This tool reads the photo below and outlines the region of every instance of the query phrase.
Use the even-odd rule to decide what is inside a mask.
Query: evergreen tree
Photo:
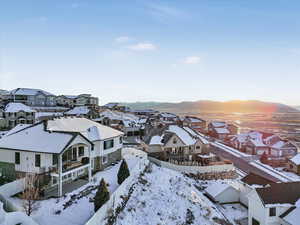
[[[130,172],[129,171],[128,166],[125,160],[123,158],[123,160],[120,167],[117,175],[118,177],[118,184],[122,184],[126,178],[130,176]]]
[[[95,212],[100,208],[109,200],[110,196],[109,189],[108,191],[107,185],[103,178],[102,178],[94,199],[94,208]]]

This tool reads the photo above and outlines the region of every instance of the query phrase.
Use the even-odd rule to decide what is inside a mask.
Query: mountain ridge
[[[161,111],[168,111],[176,113],[186,113],[191,112],[195,113],[204,112],[213,112],[236,113],[287,113],[300,112],[297,108],[280,103],[268,102],[261,101],[255,100],[245,100],[247,101],[238,100],[224,101],[226,102],[207,100],[199,100],[197,101],[184,101],[175,103],[167,102],[157,102],[153,101],[145,102],[123,103],[125,105],[130,107],[134,109],[143,109],[148,108]]]

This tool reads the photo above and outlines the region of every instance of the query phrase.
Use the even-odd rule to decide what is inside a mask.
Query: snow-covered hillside
[[[205,197],[201,191],[201,184],[179,173],[152,165],[152,169],[141,176],[138,182],[134,185],[133,190],[125,207],[116,217],[114,224],[119,225],[155,225],[153,224],[168,225],[197,224],[205,225],[212,224],[228,224],[227,218],[225,218],[223,213],[226,212],[230,219],[234,212],[237,217],[243,217],[247,214],[246,210],[240,210],[234,207],[229,207],[223,210],[213,204],[209,199]],[[220,182],[218,181],[212,181],[211,184],[215,182]],[[210,185],[205,181],[205,185]]]

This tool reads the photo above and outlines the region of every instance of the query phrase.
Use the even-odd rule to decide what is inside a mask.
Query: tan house
[[[148,146],[146,150],[151,156],[166,160],[168,159],[183,160],[183,161],[190,160],[194,160],[197,156],[199,154],[206,152],[208,148],[208,144],[206,140],[202,138],[189,127],[180,127],[176,125],[171,125],[159,134],[151,136],[148,140],[146,144]]]

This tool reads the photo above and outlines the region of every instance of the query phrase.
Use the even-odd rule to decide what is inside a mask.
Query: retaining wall
[[[155,158],[151,157],[148,156],[149,161],[158,165],[162,167],[174,170],[179,172],[188,173],[200,173],[225,172],[234,171],[235,169],[234,165],[232,164],[215,165],[209,166],[190,166],[178,165],[163,161],[159,160]]]

